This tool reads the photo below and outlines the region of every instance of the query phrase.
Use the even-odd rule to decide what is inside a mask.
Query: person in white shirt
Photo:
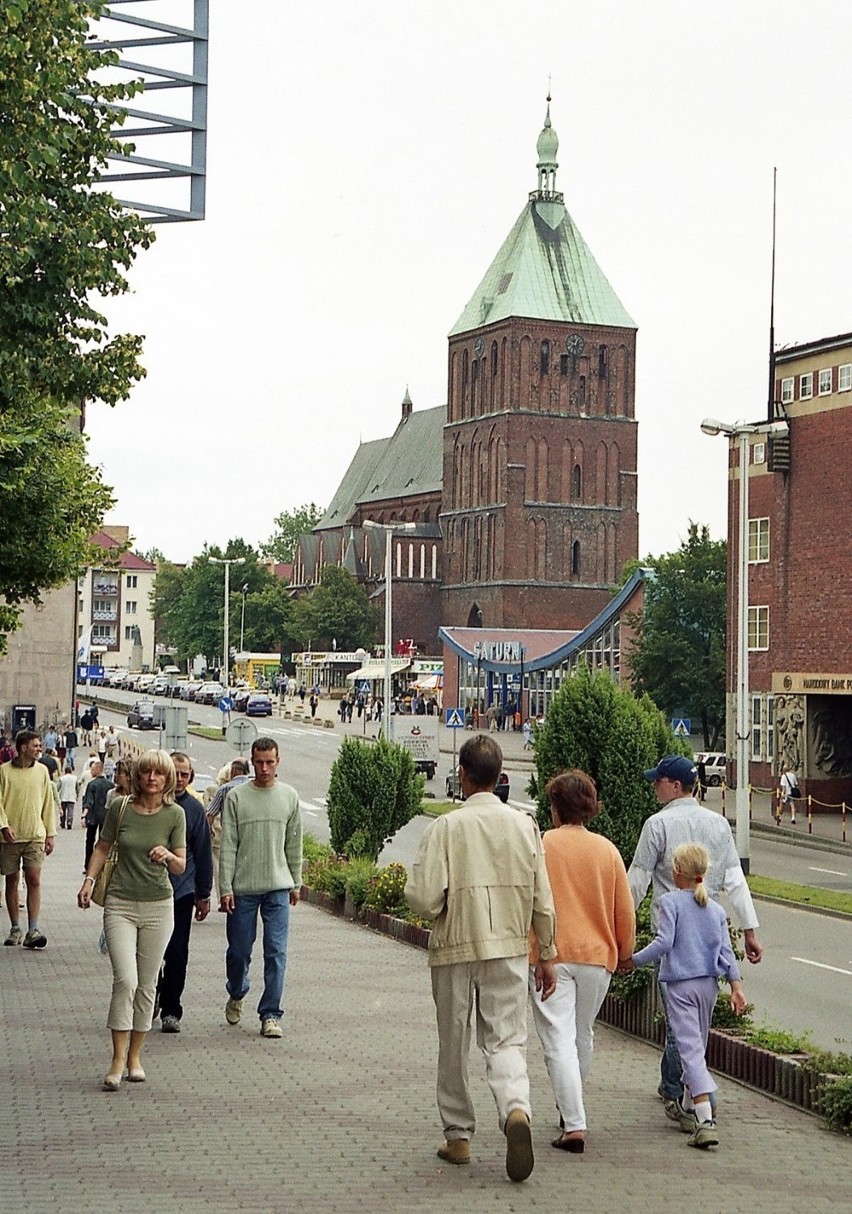
[[[756,937],[758,921],[750,891],[746,882],[729,823],[718,813],[701,805],[692,794],[697,780],[697,769],[693,761],[677,754],[662,758],[655,768],[645,771],[645,778],[654,782],[654,791],[661,808],[645,821],[627,876],[635,907],[639,906],[652,882],[651,924],[654,931],[658,926],[658,905],[661,897],[676,888],[673,873],[674,849],[684,843],[699,843],[707,850],[711,864],[704,879],[708,894],[716,900],[722,891],[726,894],[744,931],[744,950],[748,961],[756,965],[762,958],[762,948]],[[683,1098],[682,1066],[676,1043],[667,1020],[665,1046],[660,1066],[661,1082],[658,1090],[663,1099],[665,1115],[691,1133],[691,1120],[683,1118]],[[666,997],[665,982],[659,985],[664,1008]]]
[[[796,826],[796,800],[800,795],[797,774],[791,767],[786,767],[780,781],[781,795],[779,820],[785,808],[789,810],[791,817],[791,825]]]
[[[59,784],[60,814],[60,829],[72,829],[77,790],[77,779],[74,771],[66,772],[60,777]]]

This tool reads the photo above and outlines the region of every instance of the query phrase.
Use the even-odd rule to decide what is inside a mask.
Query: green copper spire
[[[513,317],[549,320],[635,329],[636,325],[619,300],[565,208],[562,194],[555,190],[556,158],[559,141],[550,119],[550,97],[548,93],[546,118],[537,142],[538,164],[538,188],[529,194],[529,201],[449,335],[464,333]]]
[[[538,164],[538,188],[540,193],[551,195],[555,193],[555,177],[558,164],[556,160],[559,144],[558,136],[552,127],[550,113],[551,96],[548,92],[547,101],[547,110],[543,128],[538,138],[537,144]]]

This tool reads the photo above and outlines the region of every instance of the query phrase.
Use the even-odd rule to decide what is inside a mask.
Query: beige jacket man
[[[524,1180],[533,1169],[528,1075],[526,1065],[526,1019],[529,931],[533,930],[540,950],[543,999],[551,994],[556,982],[551,960],[555,955],[555,913],[537,825],[530,816],[503,805],[492,791],[503,765],[500,749],[489,736],[481,734],[466,741],[459,756],[462,789],[468,800],[458,809],[436,820],[423,836],[406,888],[406,897],[414,912],[435,920],[428,951],[439,1038],[438,1103],[446,1140],[437,1155],[450,1163],[463,1164],[470,1161],[470,1140],[475,1131],[475,1112],[469,1090],[468,1069],[472,1014],[476,1017],[477,1042],[485,1058],[487,1076],[497,1107],[499,1124],[507,1139],[506,1169],[512,1180]]]

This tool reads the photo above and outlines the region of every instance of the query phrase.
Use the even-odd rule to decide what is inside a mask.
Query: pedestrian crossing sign
[[[673,719],[671,723],[672,729],[675,735],[679,737],[689,737],[691,732],[691,719],[680,718],[678,719]]]
[[[464,728],[464,714],[460,708],[445,708],[445,724],[447,728],[457,729],[458,728]]]

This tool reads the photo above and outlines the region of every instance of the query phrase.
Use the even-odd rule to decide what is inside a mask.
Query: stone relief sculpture
[[[844,778],[852,775],[852,709],[846,697],[823,698],[817,702],[811,714],[812,767],[824,776]]]
[[[781,774],[786,770],[792,770],[802,779],[805,775],[805,711],[803,697],[792,695],[778,695],[775,700],[775,750],[777,774]]]

